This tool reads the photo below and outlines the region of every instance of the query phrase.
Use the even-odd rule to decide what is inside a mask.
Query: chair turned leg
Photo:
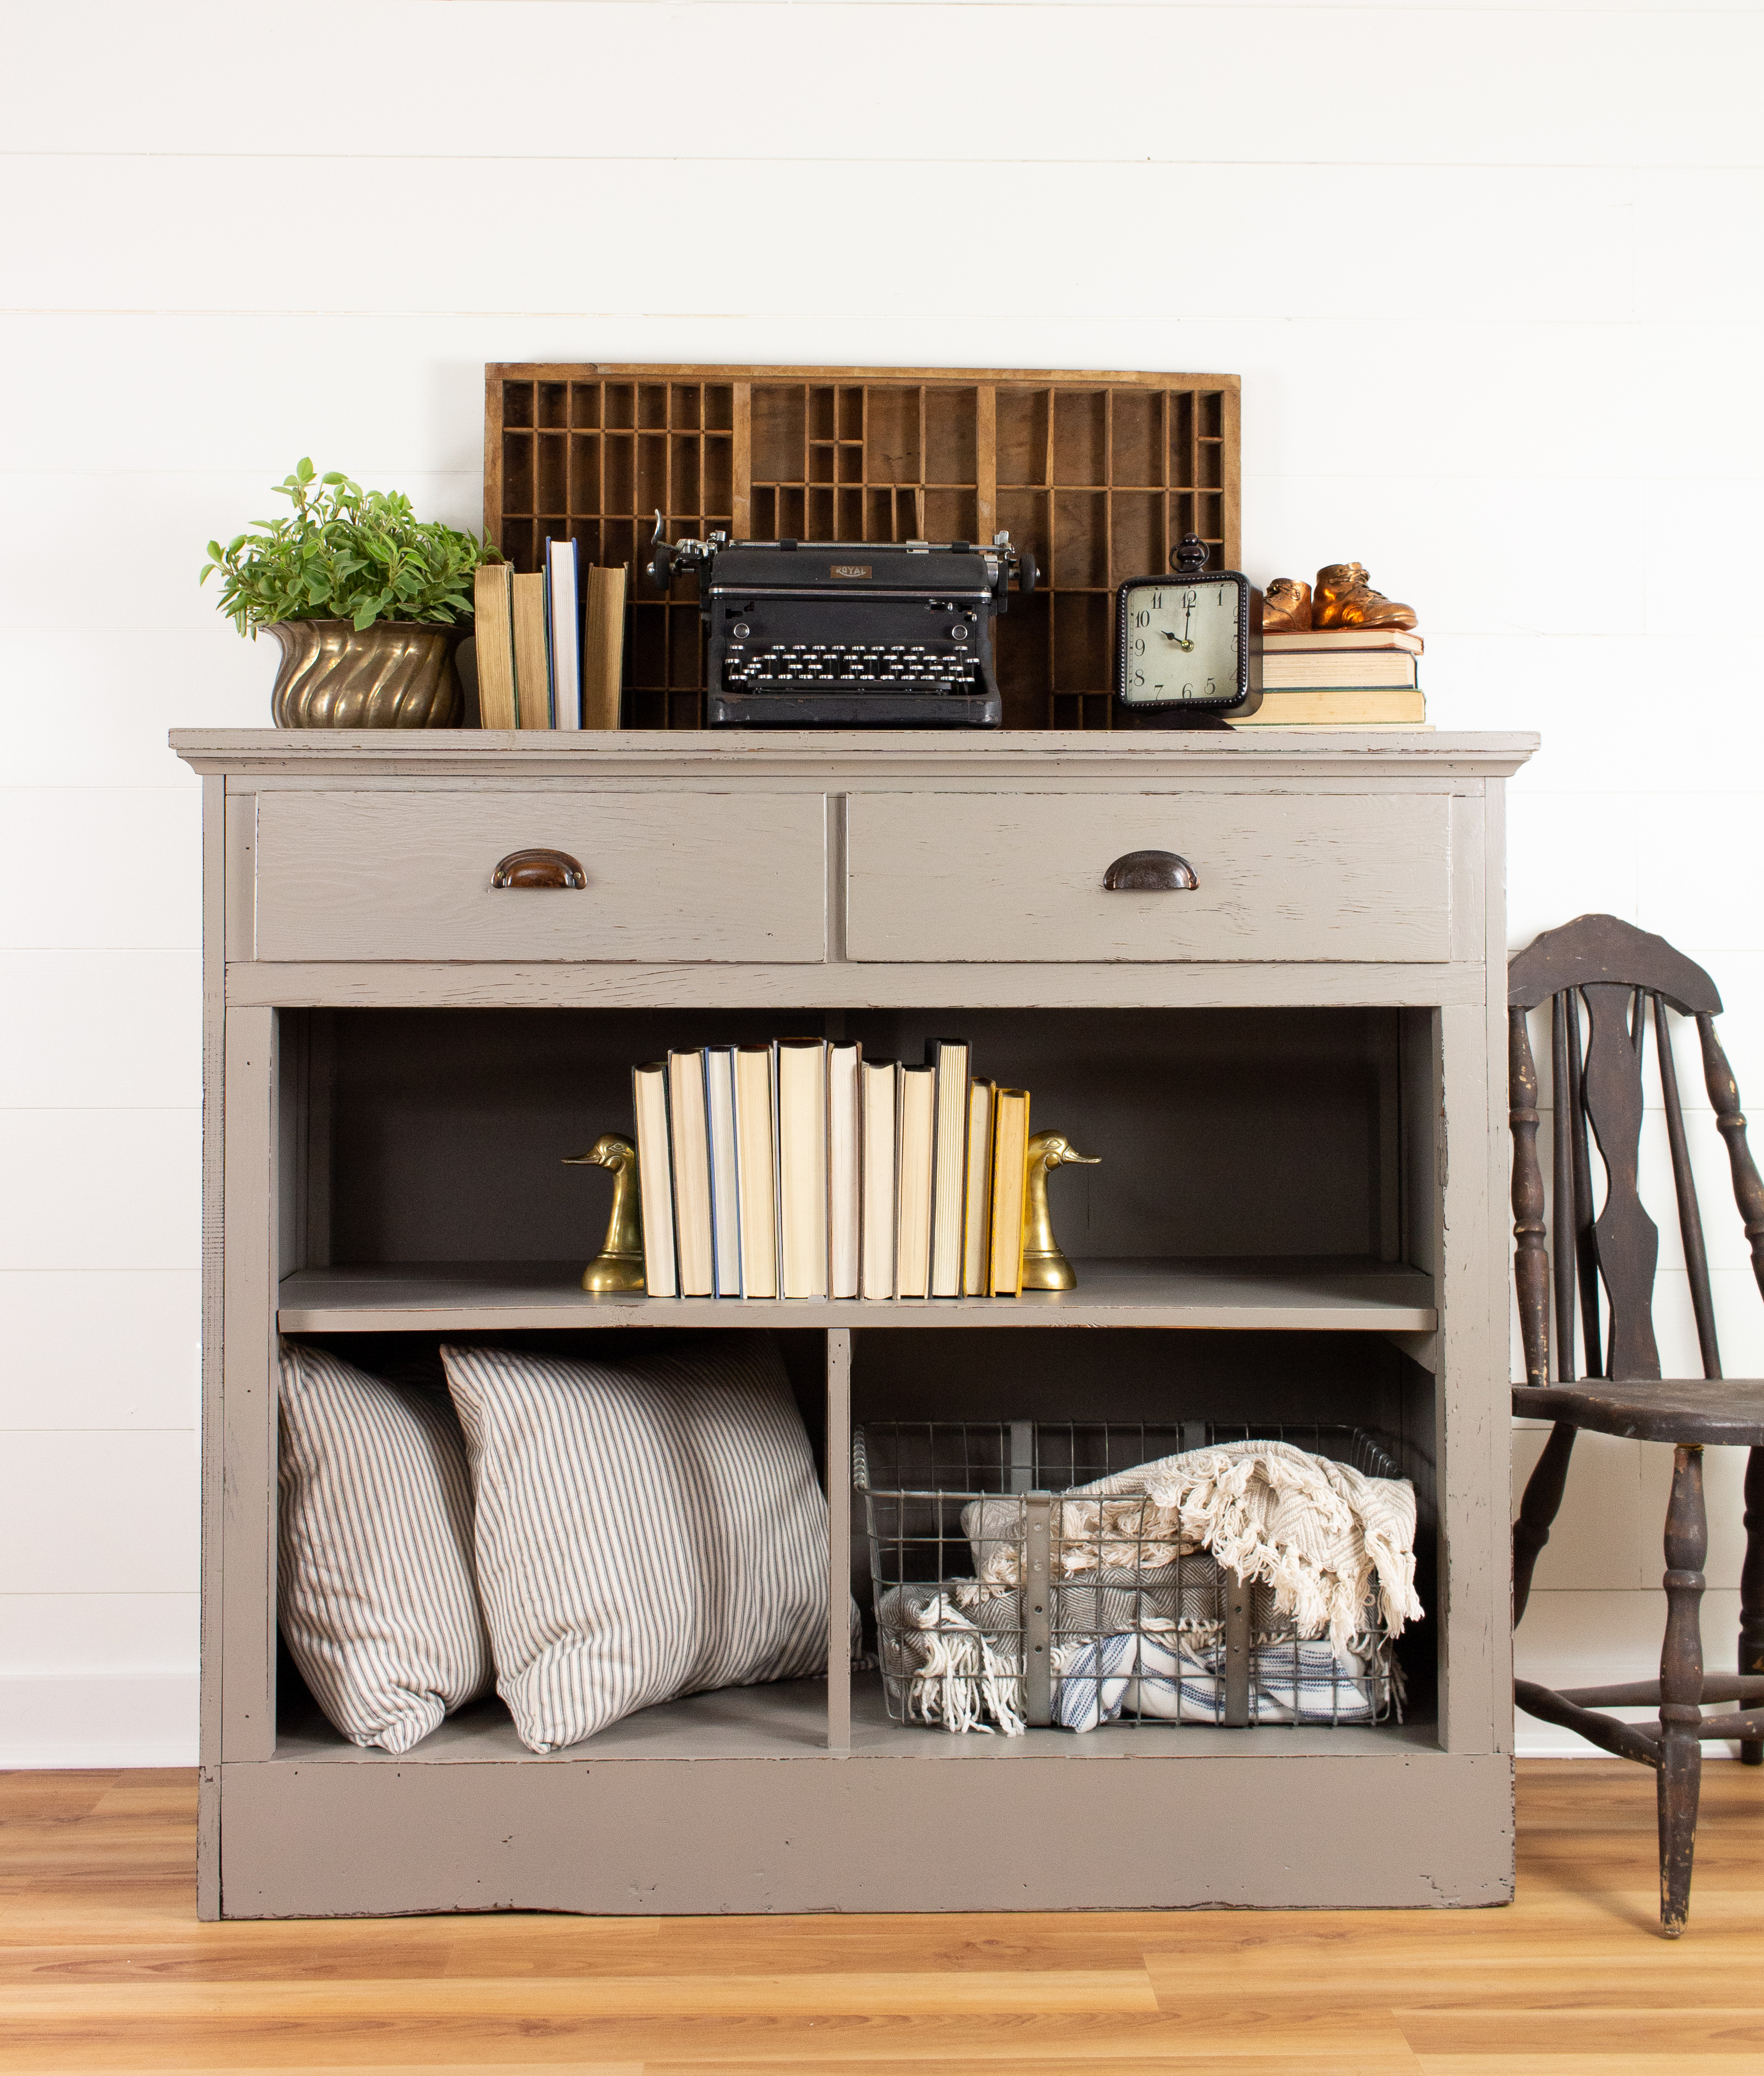
[[[1567,1475],[1577,1431],[1571,1424],[1556,1423],[1526,1484],[1513,1534],[1513,1624],[1517,1627],[1525,1612],[1538,1555],[1549,1540],[1551,1526],[1562,1504]]]
[[[1749,1451],[1745,1484],[1745,1554],[1741,1576],[1741,1616],[1738,1668],[1741,1676],[1764,1675],[1764,1449],[1754,1447]],[[1742,1741],[1739,1754],[1743,1763],[1752,1766],[1764,1765],[1764,1738]]]
[[[1700,1779],[1700,1721],[1704,1668],[1700,1621],[1708,1535],[1703,1486],[1701,1447],[1677,1447],[1665,1538],[1667,1621],[1661,1663],[1661,1749],[1658,1791],[1662,1931],[1670,1938],[1683,1934],[1687,1916]]]

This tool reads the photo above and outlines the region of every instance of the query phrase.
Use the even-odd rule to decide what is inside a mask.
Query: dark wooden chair
[[[1523,1617],[1537,1560],[1559,1507],[1576,1434],[1582,1429],[1672,1444],[1675,1465],[1665,1530],[1666,1622],[1659,1679],[1563,1692],[1517,1681],[1517,1706],[1658,1772],[1662,1929],[1679,1935],[1687,1920],[1704,1740],[1738,1739],[1747,1764],[1764,1762],[1764,1380],[1723,1379],[1701,1223],[1666,1021],[1666,1010],[1696,1019],[1708,1094],[1729,1156],[1733,1186],[1761,1290],[1764,1292],[1764,1189],[1749,1152],[1737,1088],[1713,1026],[1722,1002],[1708,975],[1666,942],[1608,916],[1589,915],[1539,936],[1509,962],[1509,1067],[1517,1283],[1527,1378],[1512,1393],[1515,1413],[1555,1423],[1527,1484],[1513,1534],[1513,1621]],[[1650,1002],[1683,1242],[1704,1374],[1700,1380],[1662,1379],[1651,1312],[1659,1232],[1637,1194],[1645,1044]],[[1748,1447],[1738,1675],[1704,1675],[1700,1617],[1708,1538],[1701,1466],[1705,1446]],[[1554,1248],[1545,1227],[1537,1078],[1526,1013],[1548,1001],[1552,1015]],[[1605,1202],[1595,1219],[1588,1127],[1605,1169]],[[1599,1710],[1657,1705],[1658,1720],[1635,1725]],[[1578,1302],[1587,1374],[1576,1381],[1575,1343]],[[1708,1703],[1737,1704],[1737,1711],[1704,1717]]]

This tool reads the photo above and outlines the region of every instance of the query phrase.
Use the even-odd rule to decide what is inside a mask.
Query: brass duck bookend
[[[614,1191],[610,1216],[601,1250],[583,1273],[581,1287],[588,1292],[642,1292],[645,1288],[637,1154],[633,1140],[622,1133],[603,1133],[584,1155],[566,1157],[565,1165],[588,1165],[608,1169],[614,1177]]]
[[[1032,1135],[1027,1144],[1023,1223],[1023,1289],[1065,1290],[1077,1287],[1076,1274],[1053,1235],[1048,1195],[1048,1177],[1053,1168],[1068,1165],[1101,1165],[1101,1156],[1085,1156],[1078,1152],[1063,1133],[1047,1129]]]

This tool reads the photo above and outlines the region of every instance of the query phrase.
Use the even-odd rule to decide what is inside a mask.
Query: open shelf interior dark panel
[[[928,1037],[967,1037],[974,1073],[1031,1092],[1031,1127],[1059,1128],[1102,1165],[1062,1169],[1051,1187],[1056,1233],[1073,1260],[1146,1264],[1287,1258],[1293,1277],[1431,1262],[1405,1235],[1411,1214],[1401,1131],[1405,1060],[1401,1011],[1376,1009],[1007,1011],[953,1007],[899,1011],[633,1010],[343,1010],[284,1014],[285,1165],[292,1197],[283,1260],[290,1268],[407,1268],[418,1264],[582,1264],[597,1250],[611,1198],[604,1171],[563,1165],[605,1131],[632,1129],[631,1067],[674,1050],[816,1032],[834,1020],[874,1058],[922,1059]],[[1413,1283],[1379,1293],[1413,1310],[1433,1301]],[[1110,1302],[1140,1302],[1143,1284]]]
[[[1239,381],[1235,376],[1130,373],[492,363],[486,368],[485,528],[521,571],[540,568],[547,537],[576,538],[587,562],[629,570],[624,725],[643,728],[702,726],[704,662],[691,580],[658,594],[640,574],[658,511],[671,538],[724,528],[737,538],[897,542],[916,539],[989,541],[1000,528],[1034,553],[1044,581],[1034,596],[1014,599],[998,629],[998,671],[1007,728],[1107,727],[1112,666],[1111,588],[1126,578],[1164,571],[1173,544],[1191,530],[1209,543],[1213,567],[1237,567],[1239,557]]]

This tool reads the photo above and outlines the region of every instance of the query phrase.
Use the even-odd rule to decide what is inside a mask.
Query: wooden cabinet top
[[[491,779],[539,778],[798,776],[840,780],[948,778],[1010,788],[1027,780],[1149,783],[1224,778],[1254,784],[1295,778],[1354,778],[1401,783],[1429,777],[1481,778],[1510,776],[1538,749],[1534,733],[1257,730],[1250,734],[1031,731],[958,734],[927,731],[526,732],[487,736],[483,731],[289,731],[258,729],[174,729],[168,738],[175,754],[200,772],[247,777]]]

